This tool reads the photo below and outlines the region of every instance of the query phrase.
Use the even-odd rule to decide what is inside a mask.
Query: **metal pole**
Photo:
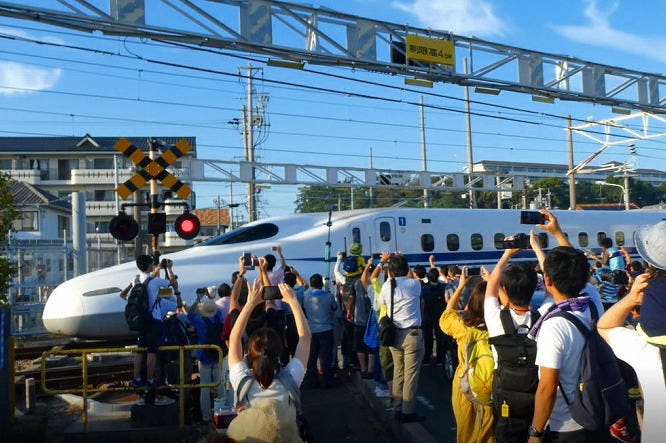
[[[629,185],[629,178],[627,172],[627,166],[625,163],[624,170],[624,188],[623,190],[624,194],[625,210],[630,210],[630,206]]]
[[[73,239],[74,263],[75,277],[87,273],[87,251],[86,224],[85,192],[72,192],[72,227]]]
[[[159,207],[158,192],[158,188],[157,181],[154,177],[150,181],[150,213],[155,215],[158,211]],[[157,159],[157,141],[153,139],[148,139],[149,154],[149,158],[153,160]],[[151,242],[153,256],[158,253],[159,234],[153,234],[152,237],[152,244]]]
[[[426,142],[425,127],[424,104],[423,94],[420,97],[420,115],[421,137],[422,163],[423,173],[427,172]],[[424,202],[423,204],[424,208],[429,208],[430,204],[429,200],[430,200],[429,192],[428,188],[424,188],[423,191]]]
[[[118,156],[114,154],[114,189],[118,189],[119,184],[119,180],[118,173],[119,175],[118,166]],[[116,260],[117,264],[121,264],[121,249],[120,242],[116,240]],[[115,211],[118,215],[120,208],[119,199],[119,195],[116,193],[114,193],[115,197]]]
[[[218,195],[215,202],[217,207],[217,234],[218,236],[221,234],[221,230],[220,211],[220,206],[221,200],[219,195]]]
[[[469,208],[476,208],[476,202],[472,184],[473,172],[473,156],[472,147],[471,124],[471,120],[469,96],[469,87],[465,85],[464,93],[466,108],[466,114],[467,152],[468,174],[468,178]],[[466,75],[468,72],[467,61],[466,57],[463,61],[463,67]]]
[[[374,198],[373,187],[369,187],[369,208],[373,208],[374,204]],[[373,156],[372,147],[370,147],[369,150],[369,166],[370,170],[372,170],[373,164]]]
[[[572,120],[571,116],[569,114],[567,117],[567,130],[568,152],[568,168],[571,172],[574,168],[573,141],[572,135],[573,133],[571,128]],[[575,180],[575,173],[572,172],[569,176],[569,195],[570,201],[569,210],[576,210]]]

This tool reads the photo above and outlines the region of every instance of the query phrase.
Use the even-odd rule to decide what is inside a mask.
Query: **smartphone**
[[[250,268],[254,267],[253,261],[252,259],[252,255],[253,254],[244,252],[243,255],[243,259],[244,265],[246,268]]]
[[[265,300],[271,300],[282,299],[282,295],[281,294],[278,286],[267,286],[263,287],[262,295],[262,299]]]
[[[545,215],[537,211],[521,211],[520,216],[520,223],[523,224],[535,225],[536,224],[545,224]]]

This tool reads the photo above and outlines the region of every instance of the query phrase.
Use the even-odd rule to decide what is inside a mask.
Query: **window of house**
[[[589,243],[588,236],[588,234],[584,232],[580,232],[578,235],[578,243],[580,247],[588,247]]]
[[[113,158],[96,158],[94,159],[93,160],[93,169],[112,169],[114,168],[113,163]]]
[[[494,245],[496,249],[503,249],[503,243],[505,236],[503,233],[495,233],[494,236]]]
[[[65,229],[68,233],[69,231],[69,218],[68,218],[64,216],[58,216],[58,237],[62,240]],[[88,229],[87,232],[91,232]]]
[[[625,236],[623,232],[619,231],[615,233],[615,245],[618,247],[624,246],[625,244]]]
[[[423,234],[421,237],[421,247],[424,252],[430,252],[434,251],[434,236],[430,234]]]
[[[458,234],[448,234],[446,238],[447,248],[450,251],[458,251],[460,246]]]
[[[470,238],[471,248],[474,250],[481,250],[483,247],[483,236],[479,233],[473,233]]]
[[[391,241],[391,227],[389,223],[385,221],[384,222],[380,222],[379,229],[380,238],[382,242],[387,242]]]
[[[13,231],[38,231],[39,229],[38,217],[39,213],[36,211],[25,211],[20,214],[18,218],[13,221],[12,226]]]

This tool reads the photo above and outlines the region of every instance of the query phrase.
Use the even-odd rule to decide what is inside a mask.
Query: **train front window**
[[[199,245],[204,246],[220,245],[241,243],[270,238],[276,235],[279,230],[277,225],[270,223],[265,223],[251,226],[241,227],[210,239],[199,244]]]

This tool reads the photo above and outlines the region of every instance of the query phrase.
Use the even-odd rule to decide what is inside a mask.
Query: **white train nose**
[[[51,294],[44,308],[42,319],[45,327],[48,331],[54,334],[70,336],[76,336],[79,331],[82,320],[83,312],[83,307],[80,295],[67,282],[58,286]]]

